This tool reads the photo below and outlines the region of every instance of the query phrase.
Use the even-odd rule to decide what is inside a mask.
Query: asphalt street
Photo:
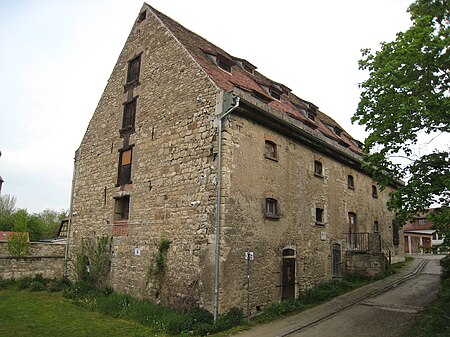
[[[420,255],[399,273],[390,277],[353,291],[324,304],[296,315],[254,328],[237,334],[240,337],[263,337],[286,336],[317,337],[329,336],[338,337],[352,337],[356,336],[365,337],[375,336],[380,337],[399,337],[414,321],[418,314],[427,307],[439,292],[441,267],[439,265],[439,259],[443,256],[429,255]],[[416,274],[403,282],[405,276],[416,270]],[[370,294],[379,293],[375,297]]]

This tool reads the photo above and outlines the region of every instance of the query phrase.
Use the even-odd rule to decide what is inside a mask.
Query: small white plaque
[[[245,253],[245,259],[248,260],[254,260],[254,252],[248,251],[246,252]]]
[[[135,256],[140,256],[141,255],[141,251],[140,247],[136,247],[135,250]]]
[[[327,233],[325,232],[321,232],[321,240],[324,241],[327,239]]]

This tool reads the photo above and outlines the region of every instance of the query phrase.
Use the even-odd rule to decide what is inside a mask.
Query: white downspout
[[[214,287],[214,322],[218,321],[217,320],[218,314],[218,302],[219,280],[219,272],[220,250],[220,228],[221,206],[221,196],[222,178],[221,180],[222,172],[222,125],[223,119],[227,116],[239,106],[240,98],[236,96],[235,104],[225,112],[219,115],[218,122],[218,168],[217,172],[218,176],[217,201],[216,218],[216,225],[215,238],[216,242],[215,259]]]

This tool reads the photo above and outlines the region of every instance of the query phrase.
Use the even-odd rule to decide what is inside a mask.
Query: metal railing
[[[391,264],[391,251],[390,249],[382,238],[380,234],[374,233],[350,233],[346,233],[347,251],[362,252],[379,253],[383,253]]]

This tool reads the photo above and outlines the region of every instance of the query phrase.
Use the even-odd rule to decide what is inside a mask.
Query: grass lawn
[[[95,312],[88,311],[72,303],[63,297],[61,293],[35,292],[24,290],[5,289],[0,291],[0,335],[5,337],[34,336],[62,336],[66,337],[85,336],[121,336],[133,337],[142,336],[166,336],[147,327],[128,321],[114,318]]]

